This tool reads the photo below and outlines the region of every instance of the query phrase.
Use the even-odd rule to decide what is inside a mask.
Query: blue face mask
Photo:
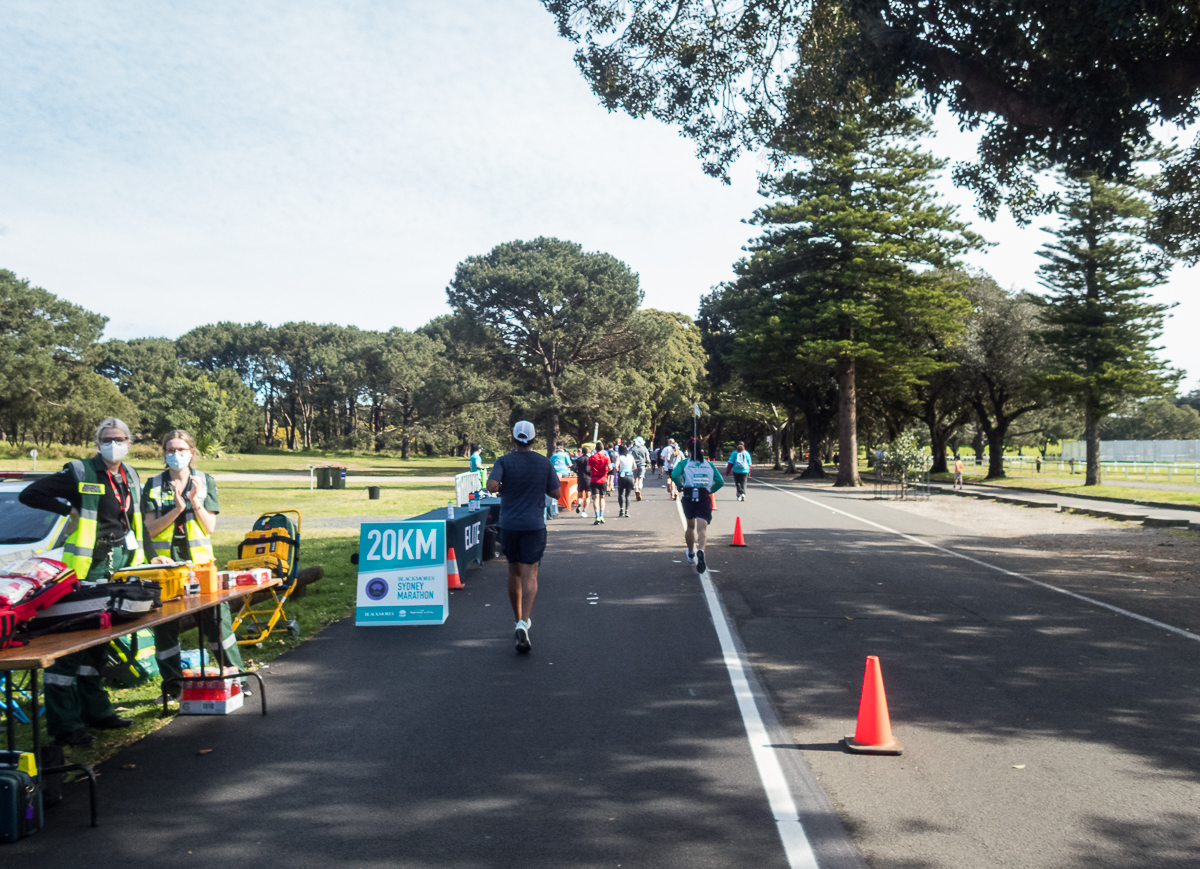
[[[189,466],[191,456],[190,452],[173,453],[166,455],[165,459],[167,466],[173,470],[180,471]]]

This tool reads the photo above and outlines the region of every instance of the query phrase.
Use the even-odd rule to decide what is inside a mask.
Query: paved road
[[[129,749],[103,768],[101,828],[86,828],[81,787],[53,814],[48,830],[3,852],[23,865],[75,867],[84,848],[89,868],[174,865],[295,867],[362,866],[512,867],[639,866],[725,869],[732,866],[787,867],[783,847],[757,771],[698,577],[680,558],[680,529],[673,505],[659,491],[628,520],[612,519],[601,529],[571,514],[555,521],[534,621],[532,654],[515,656],[503,565],[494,561],[466,575],[467,589],[453,594],[450,619],[444,627],[359,629],[341,622],[272,665],[269,671],[271,714],[264,719],[244,711],[223,720],[183,718]],[[856,857],[840,852],[836,818],[825,803],[805,803],[828,866],[861,867]]]
[[[757,485],[740,509],[751,546],[711,559],[725,602],[794,742],[839,809],[863,853],[873,867],[1195,867],[1200,848],[1196,822],[1200,796],[1200,702],[1195,687],[1200,643],[915,542],[862,519],[1035,578],[1032,559],[1015,551],[997,559],[971,551],[981,542],[957,529],[898,511],[863,496],[793,483],[782,491]],[[835,740],[851,731],[864,658],[867,654],[880,655],[896,734],[906,749],[902,758],[860,758],[839,752]],[[1095,587],[1083,577],[1077,590],[1104,603],[1129,608],[1156,607],[1146,615],[1174,625],[1169,601],[1129,603],[1126,590]]]
[[[3,850],[21,865],[74,867],[86,849],[89,868],[164,865],[438,867],[544,866],[771,867],[788,865],[776,826],[699,580],[683,561],[676,507],[656,488],[629,520],[612,519],[600,529],[570,514],[554,522],[528,658],[513,655],[502,564],[470,572],[442,628],[359,629],[342,622],[275,663],[269,672],[272,713],[266,720],[244,711],[225,720],[181,719],[104,765],[101,829],[87,829],[81,787],[52,815],[45,833]],[[767,695],[766,735],[821,869],[861,866],[844,839],[843,826],[875,869],[963,869],[967,867],[1179,867],[1196,865],[1200,706],[1194,686],[1200,642],[1033,584],[1017,575],[1033,570],[1019,552],[977,557],[1010,571],[1005,574],[950,553],[977,554],[968,535],[857,495],[796,483],[773,489],[757,482],[743,505],[722,494],[709,561],[714,581]],[[880,654],[896,733],[906,749],[898,758],[846,756],[836,741],[853,730],[864,657]],[[742,516],[750,546],[725,546],[734,516]],[[1131,607],[1114,590],[1086,589],[1099,602]],[[1169,604],[1146,615],[1170,624]]]

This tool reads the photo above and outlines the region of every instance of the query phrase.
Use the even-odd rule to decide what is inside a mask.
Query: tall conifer
[[[1060,396],[1082,409],[1085,419],[1086,485],[1099,484],[1099,421],[1129,399],[1170,393],[1181,374],[1166,368],[1155,355],[1168,305],[1153,303],[1145,291],[1164,282],[1169,261],[1146,242],[1145,231],[1153,212],[1137,186],[1120,185],[1087,175],[1066,180],[1059,228],[1047,231],[1056,238],[1038,253],[1047,260],[1039,269],[1042,284],[1051,292],[1042,298],[1043,338],[1052,356],[1045,380]]]
[[[953,283],[937,273],[954,269],[957,255],[984,242],[954,218],[955,208],[940,204],[931,186],[944,163],[914,145],[930,126],[907,100],[841,96],[835,124],[798,124],[781,143],[781,152],[801,163],[799,168],[762,181],[762,192],[777,201],[757,211],[752,221],[766,230],[750,249],[750,256],[737,264],[738,289],[758,288],[776,299],[774,315],[791,320],[786,331],[797,342],[790,352],[816,363],[835,367],[839,386],[838,486],[861,486],[857,470],[857,384],[861,372],[892,389],[904,388],[942,365],[930,351],[929,335],[959,331],[965,302]]]

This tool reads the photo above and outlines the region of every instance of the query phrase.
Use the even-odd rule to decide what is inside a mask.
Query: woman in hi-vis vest
[[[162,442],[166,470],[149,479],[142,493],[141,505],[146,533],[146,554],[156,563],[179,562],[205,563],[214,560],[211,536],[216,527],[219,504],[216,483],[212,476],[196,470],[197,449],[189,432],[178,429],[167,433]],[[173,621],[154,628],[156,655],[165,693],[173,699],[179,696],[182,684],[177,680],[182,676],[179,622]],[[228,603],[222,603],[215,610],[218,616],[216,622],[210,617],[204,619],[209,649],[222,665],[243,669],[243,662],[231,626],[232,618]]]
[[[124,461],[132,441],[129,427],[119,419],[110,417],[100,422],[95,432],[97,452],[91,459],[69,461],[60,472],[35,480],[18,495],[19,501],[29,507],[72,517],[71,530],[65,544],[63,559],[82,582],[104,582],[117,570],[144,562],[141,544],[143,530],[138,498],[140,483],[136,470]],[[89,729],[119,729],[131,726],[133,720],[117,714],[101,681],[100,671],[105,661],[105,645],[58,658],[44,674],[44,696],[48,731],[58,745],[89,746],[95,740]]]

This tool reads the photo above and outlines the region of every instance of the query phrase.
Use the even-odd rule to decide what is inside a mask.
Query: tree
[[[1031,173],[1050,163],[1118,179],[1129,172],[1137,149],[1150,141],[1152,128],[1164,121],[1186,126],[1200,113],[1200,5],[1169,0],[1097,3],[961,0],[933,3],[917,0],[543,0],[565,38],[580,44],[575,62],[605,107],[676,124],[696,142],[708,173],[720,176],[742,148],[772,144],[791,119],[785,92],[800,53],[799,79],[803,91],[841,90],[858,81],[886,93],[898,83],[916,83],[932,106],[944,101],[963,127],[984,127],[976,164],[957,171],[957,180],[975,189],[985,210],[995,210],[1004,190],[1017,211],[1041,204]],[[1200,152],[1192,156],[1191,178],[1200,166]]]
[[[531,393],[540,397],[541,411],[545,413],[547,449],[552,452],[559,442],[559,415],[570,404],[563,392],[564,380],[575,369],[598,365],[633,354],[640,346],[639,322],[634,315],[642,298],[637,275],[610,254],[584,252],[580,245],[551,238],[539,238],[532,241],[515,241],[499,245],[485,255],[471,257],[459,264],[447,294],[451,306],[474,325],[494,333],[515,355]]]
[[[199,450],[203,455],[214,455],[227,450],[244,451],[256,442],[258,409],[251,390],[231,369],[224,369],[214,374],[181,367],[175,374],[163,382],[143,407],[144,416],[148,419],[150,433],[159,441],[168,431],[178,428],[186,429],[194,436]]]
[[[1135,440],[1200,439],[1200,412],[1188,404],[1179,404],[1168,398],[1160,397],[1134,403],[1130,406],[1122,409],[1120,414],[1108,417],[1100,422],[1100,436],[1102,440]]]
[[[460,315],[446,315],[435,319],[417,331],[444,347],[442,361],[432,376],[430,391],[441,399],[441,434],[444,446],[453,454],[466,457],[472,444],[478,444],[493,452],[506,450],[511,440],[509,413],[510,397],[515,389],[512,373],[517,367],[510,351],[492,335],[473,326]]]
[[[637,409],[628,421],[622,436],[645,431],[653,444],[659,426],[670,416],[689,412],[699,395],[705,372],[706,355],[702,344],[700,330],[688,315],[650,309],[639,312],[638,316],[647,319],[651,332],[644,340],[645,360],[631,370],[635,378],[632,394]]]
[[[11,439],[22,440],[30,424],[39,419],[45,420],[49,408],[63,408],[67,397],[77,386],[89,367],[91,350],[101,334],[107,319],[61,299],[6,270],[0,268],[0,421]]]
[[[1050,388],[1083,411],[1087,461],[1085,485],[1099,484],[1099,422],[1130,399],[1169,394],[1181,376],[1156,358],[1153,343],[1160,335],[1168,305],[1151,303],[1145,290],[1162,283],[1168,263],[1150,250],[1145,236],[1152,213],[1144,195],[1136,187],[1111,183],[1093,174],[1066,178],[1060,227],[1046,231],[1057,239],[1042,248],[1041,283],[1051,292],[1041,300],[1044,329],[1041,337],[1051,354],[1044,381]]]
[[[946,275],[954,269],[956,255],[983,242],[954,218],[954,208],[941,205],[929,188],[942,163],[911,144],[928,129],[928,122],[901,98],[879,99],[863,94],[845,101],[835,128],[797,127],[785,141],[789,153],[808,165],[762,181],[762,192],[777,201],[757,211],[752,222],[767,230],[749,249],[751,256],[735,265],[739,287],[758,287],[758,304],[777,308],[776,321],[782,326],[788,316],[789,338],[804,356],[836,366],[839,395],[839,468],[836,486],[861,486],[857,470],[857,388],[860,368],[893,391],[913,384],[942,365],[929,352],[929,336],[958,332],[966,303]]]
[[[1006,292],[989,277],[978,275],[963,290],[973,307],[973,314],[968,320],[966,340],[956,353],[961,386],[976,416],[979,439],[986,437],[989,453],[988,479],[1004,478],[1003,456],[1010,429],[1017,419],[1048,406],[1049,398],[1041,379],[1046,361],[1043,345],[1038,341],[1039,322],[1036,298],[1027,294]]]

